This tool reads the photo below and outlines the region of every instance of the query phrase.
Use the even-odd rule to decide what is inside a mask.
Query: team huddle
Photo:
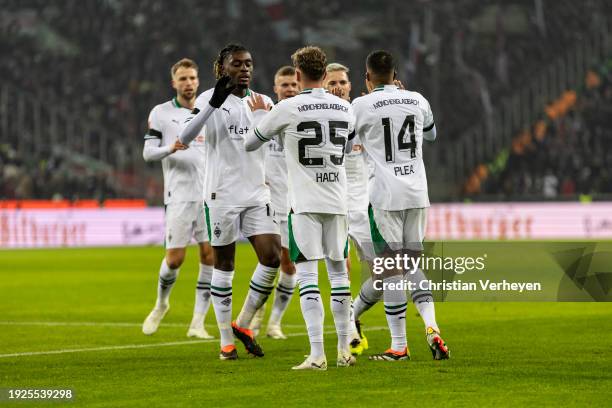
[[[248,353],[261,358],[265,354],[256,340],[261,328],[267,299],[275,292],[266,334],[273,339],[285,339],[280,323],[297,284],[311,352],[294,370],[327,370],[327,360],[323,345],[324,308],[319,288],[318,262],[324,259],[331,287],[330,306],[337,333],[337,367],[349,367],[369,346],[359,321],[361,315],[382,299],[391,335],[391,346],[385,352],[369,356],[370,360],[397,361],[409,359],[405,320],[408,294],[404,291],[378,290],[374,278],[390,284],[402,279],[425,281],[423,270],[391,270],[363,282],[357,297],[351,298],[348,260],[349,236],[366,265],[376,257],[400,255],[420,256],[429,202],[422,153],[423,140],[433,141],[437,135],[429,102],[418,93],[405,90],[397,79],[393,56],[385,51],[373,51],[366,60],[366,83],[369,93],[350,102],[349,69],[338,63],[328,64],[325,53],[318,47],[302,47],[291,56],[293,65],[280,68],[274,77],[276,101],[249,89],[254,64],[250,52],[241,45],[231,44],[222,49],[214,65],[217,85],[196,97],[198,85],[198,66],[187,58],[171,67],[172,83],[178,95],[170,101],[155,107],[150,114],[143,155],[146,161],[161,160],[164,174],[164,203],[166,207],[166,255],[160,267],[156,305],[143,323],[143,333],[154,334],[169,308],[169,296],[192,237],[200,246],[200,264],[193,317],[187,336],[210,339],[203,322],[211,301],[220,333],[221,360],[238,359],[235,337],[243,343]],[[248,238],[258,258],[240,314],[232,321],[235,244],[242,237]],[[416,289],[409,294],[425,324],[426,338],[435,360],[449,358],[450,353],[439,333],[431,291]]]

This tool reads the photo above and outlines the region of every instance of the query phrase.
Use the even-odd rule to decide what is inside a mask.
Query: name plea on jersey
[[[386,99],[378,101],[372,105],[374,109],[377,109],[386,106],[402,104],[413,105],[419,105],[419,101],[414,99],[402,98],[403,99],[395,98],[393,99]]]
[[[413,164],[406,164],[408,165],[398,166],[394,166],[394,171],[396,176],[400,176],[413,174],[415,173]]]

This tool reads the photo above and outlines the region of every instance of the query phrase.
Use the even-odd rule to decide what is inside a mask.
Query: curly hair
[[[247,48],[242,45],[238,44],[228,44],[220,51],[213,65],[214,74],[216,79],[218,79],[222,77],[223,64],[226,58],[230,55],[236,52],[244,51],[248,51]]]
[[[316,81],[322,79],[326,71],[327,61],[326,55],[321,48],[314,46],[307,46],[297,50],[292,56],[293,65],[310,79]]]

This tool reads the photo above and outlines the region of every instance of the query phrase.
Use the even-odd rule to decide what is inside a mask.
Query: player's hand
[[[405,90],[405,88],[403,84],[400,80],[395,79],[394,81],[394,85],[396,85],[399,89],[404,90]]]
[[[336,87],[331,90],[331,92],[332,94],[340,98],[343,98],[343,92],[341,88],[340,87]]]
[[[220,108],[223,103],[236,87],[236,85],[231,82],[231,78],[228,76],[222,76],[217,82],[215,86],[213,94],[209,102],[209,104],[215,108]]]
[[[181,141],[177,139],[173,145],[172,147],[171,154],[174,153],[179,150],[184,150],[188,149],[188,146],[180,142]]]
[[[267,111],[271,109],[271,105],[270,104],[266,104],[261,94],[253,93],[252,95],[247,102],[252,112],[256,111],[257,110],[265,110]]]

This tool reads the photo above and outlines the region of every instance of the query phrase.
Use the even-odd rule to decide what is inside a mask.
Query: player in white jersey
[[[420,93],[399,89],[394,83],[396,71],[393,56],[385,51],[375,51],[368,56],[366,62],[366,81],[370,94],[354,99],[353,104],[356,117],[356,133],[364,144],[373,172],[369,188],[370,205],[369,213],[373,246],[377,256],[394,256],[399,253],[415,257],[420,256],[426,228],[427,209],[429,202],[425,169],[422,154],[423,139],[433,141],[437,135],[429,102]],[[407,306],[405,290],[384,290],[383,295],[385,310],[392,339],[391,347],[383,353],[370,358],[377,360],[393,361],[409,359],[406,337],[405,316]],[[449,358],[449,351],[441,337],[435,316],[432,292],[418,289],[410,294],[425,324],[426,337],[435,360]],[[420,269],[396,271],[385,275],[383,283],[392,283],[404,278],[417,283],[427,279]]]
[[[298,282],[300,290],[300,302],[310,341],[311,351],[307,359],[293,369],[324,370],[328,367],[323,345],[323,307],[318,284],[318,260],[325,259],[331,286],[330,304],[338,336],[338,366],[350,366],[356,362],[349,349],[350,325],[350,285],[345,260],[347,255],[348,235],[346,194],[346,175],[344,167],[345,149],[350,149],[349,134],[353,132],[354,118],[350,103],[327,92],[322,86],[325,75],[326,56],[319,47],[306,47],[296,51],[292,57],[302,92],[296,96],[279,102],[249,134],[244,147],[249,151],[257,149],[264,143],[275,137],[284,145],[288,173],[290,206],[289,225],[289,246],[291,258],[296,264]]]
[[[353,140],[353,148],[345,157],[345,165],[347,177],[349,235],[356,247],[360,259],[364,262],[363,247],[371,241],[368,214],[368,193],[367,189],[368,177],[368,171],[363,146],[357,136]],[[327,66],[324,85],[328,91],[341,98],[350,101],[351,83],[349,79],[349,69],[344,65],[337,63],[332,63]],[[359,355],[368,348],[367,338],[362,333],[360,322],[354,320],[351,303],[351,321],[353,325],[350,347],[353,355]],[[350,275],[351,270],[350,257],[347,257],[347,266]]]
[[[249,87],[253,69],[253,60],[248,50],[241,45],[231,44],[221,50],[215,64],[215,73],[218,80],[215,88],[204,92],[197,99],[193,117],[189,119],[180,136],[181,142],[186,143],[194,139],[205,125],[206,141],[205,201],[208,211],[207,218],[212,234],[211,239],[215,261],[211,285],[212,302],[221,336],[221,360],[233,360],[238,357],[234,342],[234,335],[243,342],[248,352],[256,356],[264,356],[262,351],[249,327],[254,314],[271,293],[279,265],[280,243],[279,228],[275,221],[271,206],[269,189],[265,182],[264,161],[265,151],[249,152],[244,151],[244,138],[255,124],[257,108],[268,109],[274,104],[269,97],[254,93]],[[241,234],[250,241],[257,255],[259,262],[251,279],[250,288],[241,311],[236,321],[232,322],[232,284],[234,272],[235,244]]]
[[[287,339],[281,329],[281,319],[290,302],[296,283],[295,267],[289,256],[288,220],[287,171],[283,146],[274,139],[266,147],[266,161],[265,166],[266,182],[270,188],[271,204],[280,227],[281,242],[280,271],[271,314],[268,321],[266,335],[274,339]],[[279,101],[295,96],[299,90],[294,67],[290,66],[283,66],[276,73],[274,77],[274,91]],[[250,329],[257,335],[265,313],[265,303],[257,311],[251,323]]]
[[[204,319],[210,304],[210,285],[212,273],[212,253],[206,228],[203,199],[202,173],[204,166],[204,135],[200,134],[188,145],[181,143],[178,139],[182,124],[186,118],[190,116],[195,102],[198,85],[198,67],[195,62],[189,59],[182,59],[171,67],[172,85],[177,94],[172,100],[154,107],[149,116],[149,128],[145,137],[143,156],[146,161],[161,161],[164,179],[164,197],[166,225],[165,241],[166,255],[162,262],[159,273],[157,304],[145,320],[142,329],[145,334],[149,335],[156,332],[161,321],[169,309],[169,296],[185,257],[186,248],[193,237],[200,247],[200,262],[193,318],[187,334],[189,337],[212,338],[204,328]]]

